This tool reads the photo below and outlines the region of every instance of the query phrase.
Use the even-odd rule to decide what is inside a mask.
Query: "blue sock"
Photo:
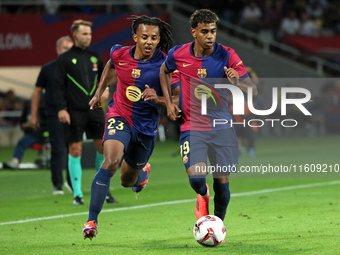
[[[74,194],[74,197],[83,197],[83,194],[81,190],[82,169],[81,164],[81,157],[72,157],[69,153],[68,158],[68,165],[70,177]]]
[[[97,172],[100,168],[103,162],[104,157],[105,156],[97,151],[96,154],[96,159],[95,164],[96,170]]]
[[[214,182],[213,184],[213,188],[215,193],[214,198],[214,203],[215,207],[214,214],[223,220],[224,220],[227,209],[228,203],[229,205],[230,197],[229,182],[227,183],[220,183]]]
[[[142,170],[138,176],[138,177],[137,181],[133,187],[139,187],[140,185],[145,179],[147,175],[147,171]]]
[[[196,175],[192,175],[190,176],[189,177],[189,181],[191,186],[195,191],[196,193],[201,195],[202,196],[206,195],[207,191],[206,182],[206,176]]]
[[[98,224],[98,216],[102,208],[105,201],[106,196],[109,190],[110,185],[110,181],[113,175],[110,171],[106,170],[107,169],[100,168],[96,174],[92,182],[91,189],[91,196],[90,201],[89,214],[88,221],[90,221],[95,220]]]

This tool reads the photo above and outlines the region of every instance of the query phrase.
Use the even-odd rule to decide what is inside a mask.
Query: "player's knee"
[[[106,169],[112,172],[116,171],[118,169],[120,162],[120,160],[116,159],[104,158],[104,160],[102,164],[102,168]]]
[[[81,145],[77,144],[72,144],[69,148],[69,153],[71,156],[76,158],[81,156],[82,150],[82,149]]]
[[[73,151],[69,153],[72,157],[77,158],[81,156],[81,151],[79,150],[73,150]]]

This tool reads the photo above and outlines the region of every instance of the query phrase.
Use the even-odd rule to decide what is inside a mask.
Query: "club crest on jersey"
[[[126,96],[130,101],[135,102],[139,101],[141,97],[141,91],[138,87],[134,86],[129,86],[128,88],[127,86],[126,92]]]
[[[116,129],[112,129],[110,130],[109,130],[108,134],[110,135],[114,135],[116,133]]]
[[[132,74],[131,72],[132,77],[136,79],[140,77],[141,73],[141,70],[139,69],[132,69]]]
[[[203,79],[204,78],[208,75],[207,74],[206,69],[198,69],[197,74],[198,77]]]

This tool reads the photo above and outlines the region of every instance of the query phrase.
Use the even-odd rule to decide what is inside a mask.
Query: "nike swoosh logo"
[[[146,164],[145,162],[143,163],[137,163],[136,165],[138,166]]]
[[[108,186],[106,184],[102,184],[98,182],[96,182],[97,185],[104,186]]]
[[[183,63],[183,67],[186,67],[191,65],[193,64],[187,64]]]
[[[127,65],[129,63],[122,63],[120,62],[117,64],[122,65]]]

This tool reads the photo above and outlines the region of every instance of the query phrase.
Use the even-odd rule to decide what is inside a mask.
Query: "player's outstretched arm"
[[[113,79],[116,75],[116,73],[115,69],[113,69],[111,64],[111,60],[109,60],[106,65],[103,71],[97,90],[95,94],[89,103],[89,105],[91,110],[95,110],[101,108],[100,101],[102,95],[105,90],[110,84]]]
[[[177,104],[173,102],[171,97],[170,94],[170,87],[171,77],[170,72],[165,65],[165,63],[163,63],[160,70],[160,79],[164,102],[166,107],[167,107],[167,114],[170,119],[174,121],[180,118],[181,116],[176,114],[176,111],[181,113],[181,110]]]

